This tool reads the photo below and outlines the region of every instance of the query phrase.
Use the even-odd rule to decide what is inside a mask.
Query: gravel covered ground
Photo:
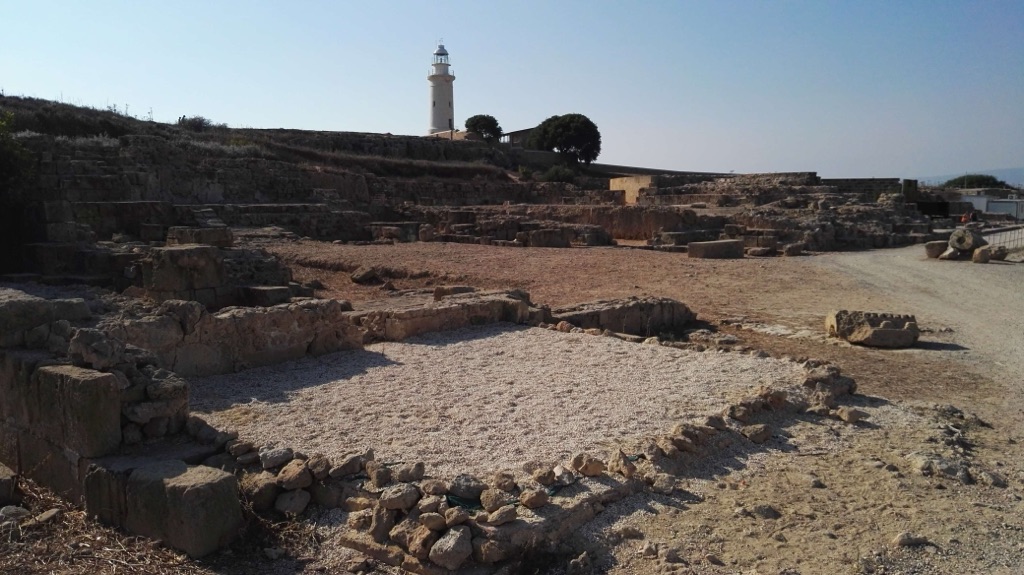
[[[563,461],[582,450],[604,450],[615,441],[664,431],[688,416],[718,412],[728,403],[761,384],[782,387],[800,384],[804,371],[797,363],[736,353],[695,352],[666,347],[628,343],[617,339],[498,324],[373,345],[362,351],[348,351],[240,373],[192,380],[192,411],[205,415],[215,425],[237,430],[244,439],[338,457],[366,445],[374,449],[379,460],[427,463],[428,472],[447,478],[459,473],[511,469],[531,460]]]

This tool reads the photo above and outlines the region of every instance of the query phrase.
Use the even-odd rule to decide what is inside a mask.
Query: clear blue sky
[[[437,38],[444,37],[454,70],[456,124],[477,113],[493,114],[507,131],[533,126],[552,114],[585,113],[601,128],[604,162],[678,169],[739,172],[815,170],[827,177],[921,177],[975,170],[1024,166],[1024,0],[951,2],[939,0],[675,1],[327,1],[156,1],[0,0],[0,87],[7,95],[26,95],[100,107],[116,105],[134,115],[170,122],[182,115],[201,115],[233,126],[424,134],[429,122],[427,72]]]

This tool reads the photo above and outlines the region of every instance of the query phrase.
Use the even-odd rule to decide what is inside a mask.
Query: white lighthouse
[[[430,86],[430,98],[431,104],[429,135],[455,129],[453,99],[453,83],[456,77],[450,72],[449,56],[443,44],[439,44],[433,54],[433,63],[428,78]]]

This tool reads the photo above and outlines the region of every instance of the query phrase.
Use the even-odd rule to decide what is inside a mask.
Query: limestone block
[[[234,243],[233,233],[230,228],[225,226],[204,228],[194,227],[173,226],[167,229],[166,245],[171,246],[198,244],[215,246],[225,248],[232,247]]]
[[[41,437],[55,444],[73,450],[83,457],[96,457],[110,453],[119,447],[121,440],[121,389],[117,378],[112,374],[66,365],[54,365],[39,368],[33,375],[31,391],[26,398],[28,405],[28,426]]]
[[[782,251],[783,255],[789,257],[798,256],[802,255],[805,249],[805,243],[791,243],[783,245]]]
[[[972,263],[988,263],[991,258],[991,250],[988,246],[984,246],[975,249],[972,254]]]
[[[81,483],[79,474],[81,458],[74,452],[25,430],[19,430],[17,444],[19,454],[18,458],[21,474],[50,489],[60,496],[76,504],[80,502],[82,495]]]
[[[222,287],[226,282],[223,258],[218,248],[204,245],[185,245],[151,249],[147,258],[141,260],[143,275],[143,285],[147,290],[160,291],[180,291]]]
[[[840,310],[830,312],[826,317],[826,331],[829,336],[842,338],[852,343],[874,347],[896,348],[913,346],[920,334],[916,318],[911,315],[899,315],[893,314]]]
[[[131,532],[163,541],[170,546],[182,550],[193,558],[202,557],[227,544],[237,536],[243,523],[236,478],[221,470],[203,466],[188,466],[184,462],[171,460],[151,464],[137,469],[131,473],[127,483],[125,528]]]
[[[744,244],[742,240],[718,240],[706,242],[690,242],[687,247],[689,257],[701,259],[729,259],[742,258],[744,254]]]
[[[557,323],[563,321],[584,329],[604,329],[636,335],[649,335],[664,331],[675,331],[682,328],[696,316],[684,303],[667,298],[646,297],[642,298],[632,297],[618,300],[605,300],[556,309],[551,312],[551,323]]]
[[[561,229],[540,229],[527,232],[527,245],[530,247],[542,247],[565,248],[571,247],[570,238],[566,231]]]

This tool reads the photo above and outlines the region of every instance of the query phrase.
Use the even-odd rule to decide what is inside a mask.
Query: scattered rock
[[[490,485],[496,489],[508,492],[513,492],[517,487],[514,475],[511,472],[505,471],[495,473],[492,477]]]
[[[520,495],[519,500],[522,505],[530,509],[533,509],[541,507],[549,503],[550,497],[545,490],[525,490]]]
[[[253,442],[235,440],[225,445],[229,454],[237,458],[242,455],[251,452],[254,448]]]
[[[240,482],[240,490],[255,512],[267,511],[273,507],[281,490],[277,482],[276,476],[270,472],[262,471],[261,472],[244,474]]]
[[[274,506],[280,512],[291,515],[300,515],[306,508],[311,499],[310,493],[301,489],[288,491],[277,497]]]
[[[277,476],[277,481],[280,486],[287,490],[303,489],[313,484],[313,477],[307,468],[306,462],[299,459],[294,459],[282,467]]]
[[[371,520],[370,524],[369,533],[373,540],[379,543],[383,543],[387,541],[389,533],[395,527],[395,511],[387,509],[378,505],[373,508],[370,515]]]
[[[514,520],[518,517],[518,515],[515,505],[506,505],[489,514],[488,523],[495,526],[504,524]]]
[[[460,507],[453,507],[445,511],[444,515],[447,526],[450,527],[461,524],[469,520],[470,516],[468,511]]]
[[[748,438],[751,441],[757,444],[763,444],[771,438],[772,432],[771,427],[765,424],[757,424],[745,426],[740,429],[741,434]]]
[[[397,509],[406,510],[412,508],[419,499],[420,493],[416,487],[408,483],[399,483],[385,489],[380,495],[379,500],[380,505],[386,509]]]
[[[445,495],[448,491],[448,485],[443,481],[436,479],[430,479],[422,482],[420,488],[423,493],[429,495]]]
[[[605,471],[606,467],[604,463],[598,459],[591,456],[585,453],[579,453],[571,461],[571,467],[584,476],[590,477],[599,476]]]
[[[423,525],[419,525],[413,532],[407,543],[407,548],[410,554],[421,560],[426,560],[429,556],[430,551],[441,535],[435,530],[433,530]]]
[[[868,414],[861,410],[844,406],[839,408],[836,413],[837,418],[849,424],[854,424],[867,418]]]
[[[402,482],[412,482],[421,480],[425,473],[425,465],[422,461],[417,463],[404,465],[396,469],[394,476],[394,480]]]
[[[433,562],[447,569],[452,570],[458,569],[473,552],[472,537],[469,528],[462,526],[455,526],[450,529],[430,548],[429,559]]]
[[[351,454],[344,457],[341,462],[330,470],[329,475],[333,478],[341,478],[357,474],[363,469],[364,461],[364,456],[361,454]]]
[[[480,498],[481,504],[487,512],[492,512],[508,504],[511,497],[508,492],[497,489],[489,488],[480,493]]]
[[[468,474],[460,474],[454,479],[449,487],[448,492],[455,496],[467,499],[479,499],[486,486],[480,479]]]
[[[769,520],[781,518],[781,515],[773,506],[766,504],[758,504],[751,511],[753,515],[759,518]]]
[[[531,477],[538,483],[544,486],[552,485],[555,481],[555,474],[553,468],[549,466],[544,466],[533,470]]]
[[[328,477],[331,469],[331,463],[327,456],[320,454],[315,454],[306,461],[306,467],[316,480],[322,480]]]
[[[430,529],[436,531],[443,531],[448,525],[445,516],[438,513],[429,512],[423,513],[419,516],[419,523]]]
[[[351,274],[351,279],[354,283],[363,284],[371,283],[379,279],[378,272],[374,267],[362,266]]]
[[[621,449],[618,449],[609,456],[608,469],[611,472],[620,474],[627,478],[632,478],[636,472],[636,467],[627,457]]]
[[[276,448],[263,451],[259,455],[260,461],[264,469],[270,469],[284,464],[292,460],[294,456],[292,449],[288,448]]]
[[[926,537],[913,534],[909,532],[901,532],[891,540],[891,546],[896,547],[908,547],[928,544],[928,540]]]
[[[553,469],[554,480],[554,484],[566,486],[575,483],[577,479],[574,473],[560,464]]]
[[[444,501],[442,497],[435,495],[427,495],[422,497],[417,504],[417,510],[423,513],[428,513],[437,512],[442,502]]]
[[[364,467],[365,471],[371,482],[376,488],[381,488],[391,483],[392,479],[392,473],[390,468],[375,460],[365,461]]]

